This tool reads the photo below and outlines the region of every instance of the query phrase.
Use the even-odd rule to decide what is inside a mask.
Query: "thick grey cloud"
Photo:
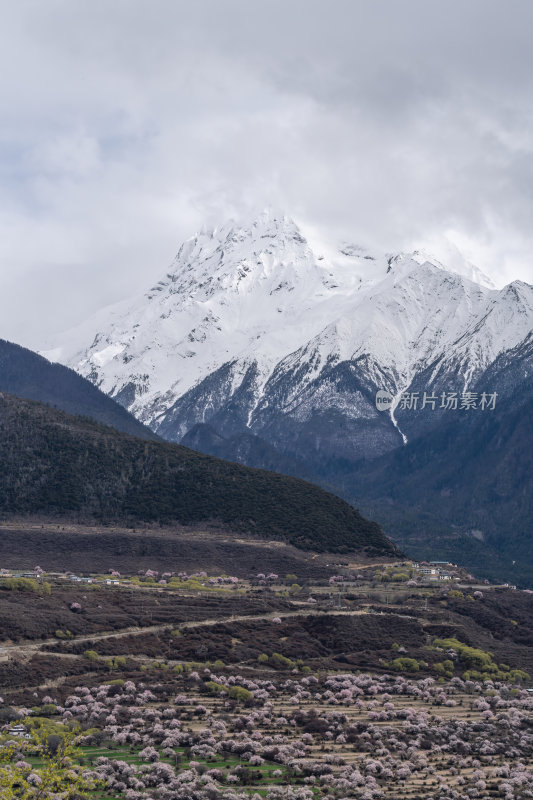
[[[180,241],[204,223],[216,224],[272,203],[335,238],[347,238],[392,251],[424,246],[444,256],[450,240],[500,284],[517,276],[533,282],[533,51],[530,45],[533,11],[530,0],[310,0],[110,0],[20,0],[0,5],[0,335],[38,348],[52,332],[63,329],[102,305],[144,287],[163,273]]]

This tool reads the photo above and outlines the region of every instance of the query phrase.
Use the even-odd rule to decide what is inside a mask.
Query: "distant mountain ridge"
[[[149,439],[159,438],[122,407],[73,370],[58,364],[53,364],[43,357],[28,349],[7,341],[0,339],[0,391],[8,393],[54,406],[72,414],[83,415],[127,433]]]

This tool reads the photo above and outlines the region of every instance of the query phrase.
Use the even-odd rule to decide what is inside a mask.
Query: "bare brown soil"
[[[58,588],[54,587],[50,595],[0,589],[0,646],[25,640],[49,639],[58,630],[78,636],[95,633],[163,624],[176,626],[186,621],[208,619],[227,618],[234,614],[240,615],[269,613],[276,609],[291,608],[289,603],[268,593],[242,595],[229,592],[222,592],[191,595],[186,593],[147,591],[123,588],[101,588],[76,584]],[[70,607],[75,601],[81,605],[81,612],[73,612]]]
[[[77,524],[25,520],[0,522],[0,565],[12,569],[32,569],[37,563],[48,571],[105,572],[111,568],[127,574],[136,574],[138,570],[180,571],[191,572],[201,568],[212,574],[228,574],[246,577],[262,572],[295,573],[300,580],[321,579],[332,574],[332,570],[341,563],[347,565],[354,557],[306,552],[281,542],[249,539],[217,529],[203,529],[174,526],[135,529]],[[357,553],[357,566],[365,565],[365,557]],[[377,562],[369,557],[368,564]]]

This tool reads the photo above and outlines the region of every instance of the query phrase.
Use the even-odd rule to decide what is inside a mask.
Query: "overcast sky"
[[[533,2],[527,0],[19,0],[0,0],[0,335],[39,350],[49,337],[100,307],[144,288],[164,274],[181,241],[201,227],[272,205],[326,232],[329,238],[347,239],[393,252],[423,246],[442,256],[451,241],[500,285],[517,277],[533,282]]]

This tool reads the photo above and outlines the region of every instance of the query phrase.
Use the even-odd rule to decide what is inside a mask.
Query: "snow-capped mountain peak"
[[[229,223],[221,227],[197,234],[182,245],[167,275],[146,294],[149,301],[161,294],[179,294],[180,298],[188,297],[196,302],[208,302],[221,293],[236,293],[242,296],[258,293],[272,295],[281,292],[280,296],[298,289],[306,294],[323,284],[328,285],[328,276],[325,270],[316,264],[312,253],[296,224],[285,215],[275,215],[270,211],[265,211],[246,226]]]
[[[212,230],[203,230],[183,243],[165,275],[143,295],[101,312],[94,320],[67,334],[49,356],[72,366],[154,428],[177,441],[197,422],[215,422],[223,430],[252,430],[278,443],[279,436],[299,437],[319,419],[351,420],[348,426],[377,425],[383,434],[375,449],[391,447],[399,437],[390,415],[380,415],[372,400],[377,388],[385,388],[396,397],[431,367],[433,376],[456,373],[467,386],[499,355],[521,343],[533,328],[533,288],[517,281],[498,292],[471,265],[457,258],[450,269],[423,251],[406,254],[371,253],[359,245],[345,242],[340,247],[319,241],[284,213],[268,210],[245,223],[229,222]],[[357,437],[346,435],[346,446],[353,447]]]

